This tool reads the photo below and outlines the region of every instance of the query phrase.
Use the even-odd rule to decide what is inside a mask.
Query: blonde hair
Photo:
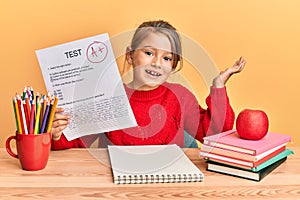
[[[173,65],[172,67],[174,71],[177,67],[179,61],[180,65],[177,70],[178,71],[183,68],[182,67],[182,51],[181,40],[179,35],[174,27],[169,23],[165,21],[161,20],[158,20],[154,21],[150,21],[144,22],[138,27],[133,36],[131,43],[131,48],[130,52],[136,50],[141,42],[147,37],[149,33],[160,33],[166,36],[169,40],[170,41],[173,58]]]

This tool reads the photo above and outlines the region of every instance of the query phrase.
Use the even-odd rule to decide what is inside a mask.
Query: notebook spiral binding
[[[118,176],[113,179],[115,180],[114,183],[117,184],[132,184],[151,183],[170,183],[189,182],[202,182],[204,178],[202,174],[168,174],[166,175],[136,175],[122,176]]]

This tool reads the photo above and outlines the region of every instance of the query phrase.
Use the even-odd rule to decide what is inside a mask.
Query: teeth
[[[146,70],[147,73],[153,76],[161,76],[161,74],[148,70]]]

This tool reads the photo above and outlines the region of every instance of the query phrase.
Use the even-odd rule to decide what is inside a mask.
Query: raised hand
[[[220,88],[224,87],[226,83],[233,74],[241,72],[243,70],[246,63],[245,59],[242,57],[240,57],[239,60],[237,60],[233,66],[228,68],[220,73],[217,77],[213,79],[213,87]]]

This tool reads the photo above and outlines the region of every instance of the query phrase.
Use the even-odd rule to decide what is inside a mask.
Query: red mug
[[[23,169],[31,171],[44,169],[48,161],[48,159],[51,147],[51,133],[31,134],[20,134],[16,133],[16,135],[8,137],[6,141],[6,149],[9,154],[14,158],[18,158]],[[12,139],[16,140],[16,142],[17,154],[16,154],[12,151],[11,146],[10,144]]]

